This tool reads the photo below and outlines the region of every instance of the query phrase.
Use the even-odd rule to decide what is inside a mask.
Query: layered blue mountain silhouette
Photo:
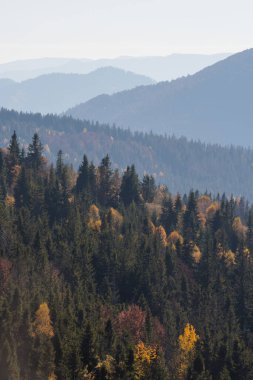
[[[41,76],[18,83],[8,79],[0,79],[0,106],[21,111],[49,113],[60,113],[69,108],[103,93],[108,94],[142,85],[147,85],[155,82],[146,76],[136,74],[119,69],[110,67],[98,69],[88,74],[73,74],[53,73]]]
[[[172,134],[202,141],[223,144],[233,144],[247,146],[253,146],[253,109],[252,105],[253,93],[253,48],[229,57],[191,76],[185,77],[169,82],[162,82],[154,85],[142,86],[132,90],[118,93],[111,96],[103,95],[97,97],[68,111],[68,114],[81,119],[97,120],[133,130]]]

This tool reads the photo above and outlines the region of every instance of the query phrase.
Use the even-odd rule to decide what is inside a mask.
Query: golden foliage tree
[[[44,336],[50,338],[54,337],[54,333],[51,320],[50,317],[50,312],[47,303],[42,303],[37,310],[35,315],[35,319],[32,325],[33,333],[32,331],[32,336],[36,337],[37,336]]]
[[[242,223],[240,217],[238,216],[239,217],[235,217],[233,221],[232,227],[238,238],[238,239],[243,240],[245,240],[247,235],[248,228]]]
[[[182,235],[177,231],[175,230],[171,232],[168,238],[168,242],[172,244],[175,244],[179,242],[181,244],[183,244],[183,240],[184,242]]]
[[[192,251],[192,255],[193,261],[197,264],[199,264],[201,260],[202,256],[202,254],[198,246],[196,245],[195,244]]]
[[[146,346],[141,340],[140,342],[136,344],[134,352],[134,377],[136,380],[149,378],[146,375],[153,361],[157,359],[158,355],[156,346]]]
[[[219,244],[217,250],[217,254],[220,259],[224,259],[223,260],[225,264],[228,268],[235,265],[236,263],[236,257],[235,253],[231,250],[226,250],[221,246],[223,245]]]
[[[156,232],[160,242],[163,247],[166,247],[167,245],[167,235],[165,230],[163,226],[159,225],[161,226],[157,227]]]
[[[213,217],[216,212],[220,207],[218,202],[213,202],[206,210],[206,215],[208,219],[214,218]]]
[[[103,360],[99,360],[98,365],[97,363],[96,369],[102,369],[105,371],[107,380],[111,380],[115,379],[115,359],[110,355],[106,355],[106,358]]]
[[[191,324],[187,323],[184,329],[184,330],[183,334],[179,336],[179,344],[180,354],[178,372],[178,378],[180,379],[184,379],[189,365],[193,358],[195,353],[195,348],[196,344],[199,339],[199,337],[196,333],[195,328]]]
[[[100,232],[102,222],[101,222],[99,208],[94,204],[90,206],[88,214],[88,226],[91,230]]]
[[[9,207],[14,207],[15,203],[15,198],[11,195],[7,195],[5,199],[5,205]]]
[[[118,231],[121,227],[123,222],[123,217],[117,210],[112,207],[109,209],[108,216],[108,221],[111,227],[114,231]]]
[[[249,248],[245,247],[244,246],[243,252],[244,256],[249,257],[250,256],[250,252]]]
[[[227,267],[230,267],[235,265],[236,264],[236,260],[235,253],[231,251],[233,250],[229,250],[224,252],[224,260]]]

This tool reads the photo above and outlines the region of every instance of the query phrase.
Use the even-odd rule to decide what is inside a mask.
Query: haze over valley
[[[131,71],[137,74],[153,78],[156,81],[165,81],[174,79],[195,73],[203,68],[229,56],[232,53],[212,54],[185,54],[173,54],[165,56],[156,56],[138,57],[130,56],[114,58],[100,59],[79,59],[57,58],[50,58],[23,60],[0,64],[0,78],[6,78],[18,81],[22,81],[46,74],[56,73],[73,74],[87,74],[102,67],[115,67],[127,71]]]

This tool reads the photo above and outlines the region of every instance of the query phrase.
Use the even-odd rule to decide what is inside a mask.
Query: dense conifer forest
[[[128,167],[122,175],[113,169],[108,155],[96,166],[84,155],[78,171],[64,163],[62,151],[58,152],[56,166],[50,165],[45,158],[39,136],[35,133],[26,151],[20,148],[17,135],[13,133],[8,148],[0,151],[0,380],[59,380],[146,379],[163,380],[192,379],[233,380],[253,378],[253,208],[242,198],[230,198],[192,191],[188,195],[170,194],[165,186],[157,186],[153,177],[149,175],[139,178],[133,165]]]
[[[62,148],[64,161],[72,165],[77,170],[85,152],[89,158],[97,166],[105,155],[109,154],[113,169],[118,168],[122,174],[128,164],[133,162],[140,177],[146,173],[153,174],[157,184],[166,184],[172,193],[183,193],[188,192],[193,188],[203,192],[207,190],[213,194],[226,192],[227,195],[244,196],[253,202],[253,150],[240,147],[222,147],[218,145],[203,144],[197,141],[189,141],[185,138],[176,138],[172,136],[157,135],[153,133],[134,133],[116,127],[72,119],[71,117],[59,117],[52,115],[30,114],[0,109],[0,147],[8,147],[10,137],[14,130],[17,132],[21,146],[27,149],[34,133],[39,131],[41,140],[44,146],[44,154],[50,161],[56,163],[57,153]]]

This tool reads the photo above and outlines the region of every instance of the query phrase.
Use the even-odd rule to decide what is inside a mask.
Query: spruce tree
[[[79,167],[77,180],[75,189],[77,194],[84,193],[89,189],[89,164],[86,154],[85,156],[84,154],[83,159],[81,166]]]
[[[142,195],[145,202],[152,202],[154,199],[156,189],[154,177],[151,175],[145,174],[147,175],[144,175],[141,186],[142,190]]]
[[[112,178],[113,172],[112,172],[110,159],[108,155],[106,155],[102,160],[100,165],[98,168],[99,182],[98,197],[99,203],[100,203],[105,206],[107,206],[110,204],[112,195]]]
[[[9,151],[9,157],[8,157],[11,168],[12,167],[19,164],[20,162],[20,149],[17,137],[15,130],[13,134],[14,135],[12,135],[8,149]]]
[[[121,186],[120,195],[122,201],[125,206],[129,206],[132,202],[139,203],[140,201],[140,189],[138,176],[135,170],[134,164],[130,167],[128,166],[122,178],[122,182]]]
[[[43,151],[43,147],[38,134],[36,133],[35,133],[32,139],[32,143],[29,145],[28,150],[28,154],[27,158],[30,165],[33,169],[37,170],[42,166],[43,160],[42,155]]]

